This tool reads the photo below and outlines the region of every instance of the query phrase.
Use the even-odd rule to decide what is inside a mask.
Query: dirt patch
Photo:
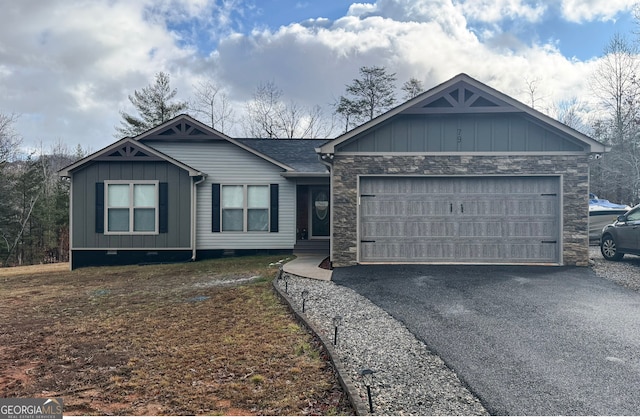
[[[268,266],[276,257],[249,257],[164,266],[90,268],[77,270],[22,272],[0,278],[0,366],[0,397],[63,397],[66,415],[308,415],[353,414],[330,366],[316,342],[299,326],[273,293],[270,282],[278,269]]]
[[[333,269],[329,257],[327,257],[320,263],[319,267],[322,269],[331,270]]]

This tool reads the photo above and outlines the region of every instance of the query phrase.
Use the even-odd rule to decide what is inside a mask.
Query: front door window
[[[311,188],[311,237],[328,237],[330,234],[330,207],[329,188],[325,187]]]

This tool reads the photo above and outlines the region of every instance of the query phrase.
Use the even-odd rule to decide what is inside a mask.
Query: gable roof
[[[181,114],[168,121],[141,134],[134,138],[141,143],[148,141],[201,141],[205,142],[210,141],[226,141],[275,165],[286,171],[295,171],[294,168],[266,154],[224,134],[206,125],[190,116],[185,114]]]
[[[125,159],[128,161],[166,161],[188,172],[190,176],[203,176],[203,173],[173,158],[131,138],[126,137],[88,156],[83,158],[68,166],[58,171],[59,176],[65,177],[69,177],[70,173],[91,162],[98,161],[116,161]]]
[[[492,88],[465,74],[461,73],[449,80],[396,107],[364,124],[353,129],[319,147],[316,151],[322,154],[335,154],[336,147],[397,115],[404,114],[423,114],[427,115],[442,114],[483,113],[520,113],[525,114],[563,133],[588,146],[591,152],[599,153],[609,151],[610,148],[582,133]]]
[[[318,147],[327,142],[327,140],[309,139],[255,139],[236,139],[241,143],[255,150],[287,165],[293,168],[297,173],[312,174],[316,174],[320,176],[328,176],[329,172],[327,167],[319,161],[319,157],[315,150]]]

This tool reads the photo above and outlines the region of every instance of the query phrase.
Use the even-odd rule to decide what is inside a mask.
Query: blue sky
[[[62,142],[72,149],[78,144],[95,151],[114,141],[115,126],[120,124],[120,110],[133,111],[126,96],[150,84],[158,71],[168,72],[183,101],[192,98],[196,84],[208,81],[218,87],[233,109],[233,117],[225,129],[230,136],[245,136],[246,105],[259,83],[274,82],[283,92],[283,98],[305,109],[320,106],[327,121],[331,116],[331,105],[363,66],[382,65],[397,75],[398,85],[414,76],[428,89],[463,71],[527,104],[529,81],[536,80],[536,108],[553,116],[558,101],[577,99],[586,122],[599,107],[588,82],[610,37],[618,31],[635,42],[632,0],[375,0],[357,2],[345,0],[72,0],[62,2],[34,0],[0,0],[4,18],[0,33],[0,112],[17,115],[16,131],[22,136],[26,150]]]

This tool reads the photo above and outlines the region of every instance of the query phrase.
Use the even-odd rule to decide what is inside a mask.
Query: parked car
[[[601,199],[593,193],[589,193],[589,241],[598,242],[600,239],[602,230],[606,225],[610,224],[616,220],[617,216],[622,215],[631,209],[631,207],[627,205],[613,203],[605,199]]]
[[[618,216],[615,222],[604,227],[601,234],[600,243],[601,252],[605,259],[616,261],[622,259],[625,254],[629,254],[640,255],[640,205],[637,205],[623,215]]]

